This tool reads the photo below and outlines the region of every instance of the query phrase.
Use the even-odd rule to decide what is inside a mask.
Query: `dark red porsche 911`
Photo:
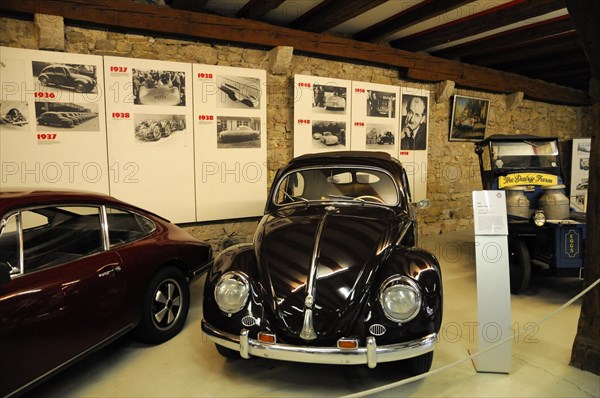
[[[163,218],[105,195],[77,192],[31,191],[27,192],[0,192],[0,356],[0,396],[17,394],[120,336],[133,330],[141,340],[151,343],[161,343],[175,336],[184,326],[190,303],[189,283],[211,265],[212,249]]]

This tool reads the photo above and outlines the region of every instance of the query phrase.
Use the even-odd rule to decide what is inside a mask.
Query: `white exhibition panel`
[[[587,196],[589,176],[590,157],[591,149],[591,138],[584,138],[580,139],[573,139],[571,174],[570,199],[571,203],[571,207],[578,211],[585,212],[587,203]]]
[[[191,222],[196,220],[194,182],[194,148],[192,98],[192,64],[184,63],[105,56],[104,63],[107,93],[106,102],[106,111],[108,142],[108,160],[112,171],[109,190],[113,196],[141,207],[165,217],[174,222]]]
[[[255,217],[263,214],[267,193],[267,94],[266,71],[253,69],[193,64],[194,103],[195,167],[197,221],[206,221],[232,218]]]
[[[399,141],[398,137],[399,121],[400,88],[395,86],[361,82],[352,82],[352,136],[351,141],[353,150],[382,151],[389,153],[393,157],[398,157]]]
[[[0,105],[0,154],[2,177],[0,185],[4,187],[74,189],[105,193],[109,193],[109,168],[107,162],[103,69],[102,56],[96,56],[0,47],[0,82],[1,86]],[[81,81],[89,82],[86,86],[76,86]]]
[[[400,96],[400,88],[395,86],[302,75],[295,75],[294,86],[295,91],[294,108],[294,157],[304,154],[338,150],[382,150],[399,159],[403,164],[407,172],[411,186],[412,200],[416,202],[426,198],[427,192],[427,141],[429,129],[429,90],[403,88]],[[412,102],[419,103],[411,113],[407,110]],[[413,132],[405,129],[410,127],[414,128]]]
[[[343,150],[351,150],[352,113],[351,98],[352,82],[348,80],[304,75],[295,75],[294,86],[294,157],[309,153],[323,152]]]

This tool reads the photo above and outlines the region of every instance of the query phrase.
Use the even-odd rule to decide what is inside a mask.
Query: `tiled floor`
[[[393,383],[407,377],[400,364],[380,364],[373,371],[364,366],[332,366],[289,363],[256,358],[249,360],[228,361],[219,356],[212,343],[200,332],[202,280],[192,285],[193,303],[186,326],[180,335],[160,346],[144,346],[126,337],[79,363],[28,393],[29,397],[136,397],[170,396],[230,397],[337,396],[351,394]],[[600,376],[568,366],[580,311],[578,302],[536,327],[531,323],[542,319],[581,291],[581,282],[573,279],[536,278],[525,293],[511,298],[512,321],[515,327],[532,327],[512,344],[512,368],[510,374],[477,373],[471,361],[467,360],[422,380],[380,392],[373,396],[402,396],[515,397],[598,397],[600,393]],[[424,238],[424,246],[437,255],[443,265],[444,293],[444,320],[431,371],[466,358],[477,345],[471,324],[477,321],[477,310],[473,237],[465,233]]]

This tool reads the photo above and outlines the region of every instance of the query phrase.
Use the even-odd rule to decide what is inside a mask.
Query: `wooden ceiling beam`
[[[574,31],[574,27],[569,15],[565,15],[559,17],[535,23],[522,27],[503,32],[472,41],[450,47],[430,53],[432,55],[452,59],[458,59],[465,56],[490,52],[504,48],[516,43],[524,43],[530,41],[537,40],[549,36]]]
[[[393,47],[411,51],[422,51],[446,43],[479,34],[498,28],[565,8],[565,0],[516,0],[499,6],[428,30],[395,40],[390,43]]]
[[[593,77],[600,80],[600,26],[598,22],[600,19],[600,0],[567,0],[567,7],[573,19],[579,37],[591,67]]]
[[[165,0],[165,3],[173,8],[177,9],[193,11],[200,12],[204,12],[205,6],[209,0]]]
[[[547,56],[537,57],[529,59],[525,62],[519,61],[508,62],[495,65],[494,68],[507,71],[514,73],[527,74],[527,72],[534,71],[545,70],[568,65],[577,64],[583,62],[587,62],[586,56],[582,49],[576,49],[578,50],[564,52],[560,52]]]
[[[590,79],[591,77],[591,72],[589,68],[589,64],[586,62],[582,63],[570,65],[566,67],[560,68],[555,68],[543,70],[529,72],[527,75],[533,78],[545,80],[551,79],[556,80],[559,78],[576,78],[578,77]]]
[[[243,6],[237,13],[236,16],[241,18],[256,19],[260,19],[269,12],[274,9],[280,6],[286,0],[251,0]]]
[[[421,22],[441,15],[466,4],[474,2],[476,0],[450,0],[444,1],[426,0],[416,4],[410,3],[411,7],[407,8],[391,17],[371,26],[370,26],[355,34],[354,39],[362,41],[375,42],[389,35],[401,30],[417,24]]]
[[[527,43],[520,46],[511,46],[493,53],[481,55],[476,55],[467,57],[463,57],[462,61],[476,64],[482,66],[492,66],[507,62],[523,60],[529,59],[540,56],[551,55],[555,53],[581,49],[581,44],[578,39],[576,32],[570,32],[560,35],[552,36],[552,37]]]
[[[290,24],[290,27],[311,32],[324,32],[336,26],[388,1],[389,0],[354,0],[350,1],[344,0],[325,0],[305,13]]]
[[[589,105],[588,93],[547,83],[522,76],[431,56],[427,54],[409,52],[377,44],[361,42],[333,35],[304,32],[253,20],[227,18],[222,16],[171,9],[167,7],[134,3],[123,0],[21,0],[17,2],[0,1],[0,10],[31,14],[37,13],[63,16],[67,22],[74,21],[131,31],[145,31],[155,35],[183,36],[266,47],[293,46],[295,51],[324,56],[407,69],[412,76],[422,76],[425,81],[453,80],[458,85],[475,89],[498,92],[509,92],[523,91],[528,98],[549,102],[576,105]]]

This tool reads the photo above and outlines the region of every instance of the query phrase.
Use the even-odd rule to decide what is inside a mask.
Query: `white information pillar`
[[[482,351],[508,338],[511,334],[509,263],[508,240],[507,241],[508,229],[505,191],[473,191],[474,225],[475,229],[476,274],[478,315],[478,342],[477,351]],[[511,339],[502,344],[489,350],[474,358],[473,362],[477,372],[502,373],[509,373],[511,366]]]

